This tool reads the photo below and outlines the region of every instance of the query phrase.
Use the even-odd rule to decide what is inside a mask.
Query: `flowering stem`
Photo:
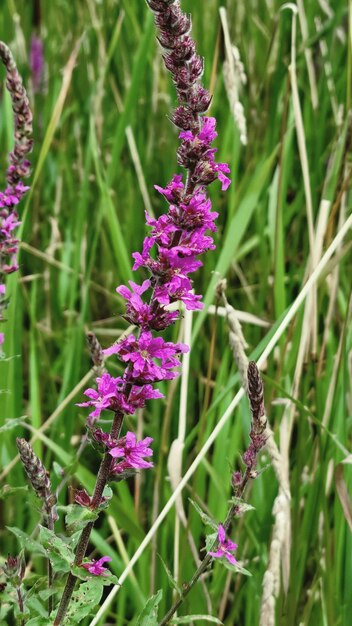
[[[266,426],[266,421],[264,403],[264,395],[263,384],[257,366],[255,362],[250,362],[247,369],[247,391],[252,415],[251,428],[249,435],[251,441],[246,451],[243,456],[243,461],[246,466],[246,470],[243,474],[237,473],[239,476],[233,484],[235,498],[239,500],[243,497],[244,492],[250,479],[253,479],[257,477],[256,467],[258,455],[260,451],[264,446],[266,442],[265,430]],[[182,586],[182,595],[172,606],[159,624],[161,626],[168,624],[170,620],[207,567],[210,563],[213,557],[210,553],[216,543],[218,543],[216,551],[221,547],[221,541],[215,541],[189,582]],[[241,504],[236,502],[231,505],[222,528],[227,532],[234,517],[240,513]]]
[[[114,461],[111,455],[106,451],[100,465],[94,491],[92,498],[92,508],[98,508],[103,494],[104,489],[108,482],[110,474],[111,467]],[[77,578],[71,573],[69,573],[58,610],[54,623],[54,626],[61,624],[66,613],[73,593]],[[74,564],[80,565],[85,555],[89,543],[90,535],[95,522],[91,522],[86,525],[81,534],[76,548]],[[112,438],[117,439],[119,437],[124,417],[121,412],[116,412],[114,418],[110,434]]]
[[[182,585],[182,595],[175,602],[166,614],[163,619],[159,622],[159,626],[164,626],[168,624],[174,614],[183,603],[185,599],[195,584],[211,562],[213,558],[208,552],[204,558],[188,583]],[[236,490],[236,497],[240,498],[242,497],[248,482],[251,477],[251,471],[247,468],[241,483]],[[223,525],[226,532],[227,532],[235,515],[237,514],[239,506],[234,503],[229,510]],[[210,549],[212,550],[214,546],[217,542],[214,542]]]

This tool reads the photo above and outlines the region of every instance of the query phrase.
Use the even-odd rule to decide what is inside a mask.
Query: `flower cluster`
[[[203,70],[203,60],[196,54],[195,45],[190,35],[190,18],[181,12],[179,0],[146,0],[154,13],[166,68],[170,71],[176,88],[179,104],[172,116],[172,121],[179,129],[180,145],[177,152],[178,162],[187,174],[177,173],[165,187],[154,186],[168,204],[168,212],[155,219],[146,214],[146,221],[150,231],[144,240],[142,250],[133,254],[135,271],[142,268],[150,274],[141,284],[131,281],[116,288],[126,305],[125,319],[138,328],[138,332],[128,336],[103,351],[106,358],[114,354],[125,367],[123,374],[115,379],[106,373],[97,379],[97,389],[86,389],[85,394],[89,399],[79,405],[93,407],[88,419],[90,428],[99,419],[103,410],[113,411],[117,414],[132,414],[139,408],[143,408],[147,400],[164,397],[155,387],[158,382],[171,379],[179,374],[175,369],[180,365],[179,356],[188,351],[188,347],[180,343],[172,343],[154,334],[166,329],[180,317],[180,311],[169,305],[179,302],[188,310],[202,309],[201,296],[194,293],[191,276],[202,264],[198,256],[215,248],[212,235],[216,230],[215,221],[219,214],[214,212],[206,191],[209,184],[218,178],[224,191],[230,184],[228,164],[215,162],[216,149],[212,145],[217,136],[215,118],[204,115],[210,104],[211,97],[200,81]],[[123,458],[113,466],[113,472],[117,474],[128,469],[152,466],[142,458],[151,455],[148,438],[137,444],[134,434],[130,433],[113,448],[105,433],[93,436],[109,449],[113,458]]]
[[[149,446],[154,439],[147,437],[140,441],[137,441],[136,435],[128,430],[127,435],[119,439],[115,439],[100,429],[96,429],[91,431],[93,439],[107,449],[113,459],[124,459],[111,465],[110,472],[113,475],[118,475],[129,470],[147,469],[153,467],[153,463],[144,459],[144,457],[149,457],[153,456],[153,451]],[[83,492],[79,492],[80,504],[87,507],[91,506],[91,501],[88,500]]]
[[[7,77],[6,84],[11,96],[14,119],[14,136],[15,140],[13,152],[9,154],[10,162],[7,172],[7,186],[4,192],[0,192],[0,322],[4,320],[4,311],[8,304],[6,293],[5,276],[19,269],[16,258],[19,242],[15,235],[15,231],[19,224],[16,207],[24,194],[29,188],[22,183],[22,178],[29,175],[29,161],[25,158],[32,148],[32,141],[30,137],[32,130],[32,116],[27,96],[11,52],[4,43],[0,41],[0,58],[6,67]],[[0,332],[0,347],[4,340],[4,334]]]

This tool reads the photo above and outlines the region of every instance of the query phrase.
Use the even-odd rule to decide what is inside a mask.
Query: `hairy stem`
[[[94,491],[92,498],[92,504],[93,508],[98,508],[104,489],[108,482],[113,459],[107,450],[100,465]],[[77,578],[71,573],[69,573],[58,610],[53,626],[57,626],[62,623],[70,602],[73,593]],[[80,565],[84,557],[89,543],[90,535],[95,522],[90,522],[82,531],[76,548],[74,564]],[[119,437],[124,417],[122,413],[116,411],[114,418],[110,435],[116,439]]]

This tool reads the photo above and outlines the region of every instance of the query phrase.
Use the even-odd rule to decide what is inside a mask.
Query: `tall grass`
[[[165,209],[152,184],[165,184],[175,170],[177,135],[167,118],[175,98],[156,46],[153,21],[143,1],[113,0],[77,2],[59,1],[42,3],[39,27],[44,40],[46,69],[44,92],[33,96],[35,143],[31,192],[22,214],[21,274],[10,278],[11,303],[6,332],[6,361],[0,362],[0,424],[27,414],[26,426],[0,432],[0,474],[5,484],[17,486],[25,481],[16,457],[15,436],[36,436],[35,450],[53,470],[52,480],[57,486],[65,474],[72,484],[92,488],[96,466],[88,447],[78,462],[75,455],[84,427],[84,413],[76,407],[91,367],[84,332],[91,328],[106,347],[127,328],[120,316],[124,307],[114,288],[131,277],[131,253],[140,247],[144,232],[144,210],[151,205],[157,216]],[[205,310],[193,316],[182,474],[188,469],[239,389],[240,380],[229,344],[226,319],[209,311],[219,276],[228,278],[227,299],[236,309],[253,314],[269,325],[242,324],[250,355],[257,358],[351,211],[351,97],[352,93],[351,6],[342,0],[303,3],[298,3],[296,51],[292,58],[292,13],[275,0],[182,1],[185,9],[193,12],[194,36],[206,61],[205,82],[214,90],[212,113],[219,119],[220,159],[231,162],[233,185],[226,197],[212,189],[213,204],[220,213],[216,252],[210,253],[197,279],[197,293],[205,293]],[[337,492],[336,477],[351,445],[352,415],[351,237],[347,234],[301,307],[264,365],[267,413],[288,472],[291,492],[291,550],[283,560],[283,582],[276,605],[276,623],[285,626],[348,626],[352,612],[352,536]],[[188,528],[179,527],[179,550],[173,551],[177,512],[172,508],[116,596],[99,624],[133,624],[149,594],[164,588],[160,615],[171,605],[172,594],[160,557],[178,574],[179,582],[189,579],[195,567],[189,537],[201,548],[205,531],[188,498],[195,500],[221,522],[230,496],[230,472],[247,443],[250,415],[247,403],[241,400],[182,493]],[[155,470],[117,486],[109,513],[92,536],[92,550],[113,556],[112,571],[119,576],[173,492],[166,467],[170,446],[179,433],[180,382],[165,387],[166,403],[153,403],[138,419],[138,431],[154,437]],[[271,466],[253,484],[249,497],[255,509],[239,520],[232,533],[240,558],[253,577],[234,577],[217,565],[207,579],[213,613],[229,626],[259,624],[263,577],[267,568],[273,525],[272,507],[279,488]],[[240,95],[247,121],[248,145],[243,148],[226,93],[223,76],[224,47],[219,8],[225,4],[231,40],[239,48],[248,80]],[[28,60],[29,41],[34,31],[32,2],[9,0],[0,7],[0,35],[11,46],[27,86],[31,81]],[[16,540],[5,532],[5,524],[32,531],[40,515],[20,491],[0,501],[2,553],[17,552]],[[5,156],[11,145],[11,109],[6,91],[2,89],[0,107],[1,171],[5,172]],[[197,585],[182,609],[183,614],[204,614],[209,612],[203,586]],[[343,477],[351,489],[352,469],[345,463]],[[60,491],[61,505],[73,497]],[[267,454],[260,460],[263,467],[270,461]]]

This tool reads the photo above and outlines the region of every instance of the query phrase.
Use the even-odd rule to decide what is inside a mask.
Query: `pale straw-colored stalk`
[[[335,85],[328,47],[327,43],[324,37],[320,36],[319,41],[320,52],[323,60],[326,83],[329,94],[335,122],[337,127],[341,127],[343,116],[342,117],[343,107],[338,104]],[[317,15],[314,20],[317,33],[320,35],[322,33],[323,27],[321,20]]]
[[[232,45],[230,37],[226,8],[221,6],[219,10],[224,37],[226,59],[223,66],[225,86],[227,94],[234,120],[239,132],[240,140],[243,145],[247,145],[247,125],[243,106],[240,100],[239,92],[242,85],[246,84],[247,80],[243,64],[240,58],[240,54],[238,48]]]
[[[310,259],[309,271],[311,272],[314,268],[316,259],[315,250],[315,245],[313,208],[308,157],[306,145],[305,132],[299,95],[296,66],[297,15],[298,11],[297,5],[293,3],[287,3],[281,6],[281,10],[288,9],[292,11],[291,50],[291,58],[289,68],[288,67],[292,94],[292,101],[299,154],[301,165],[306,205]],[[316,353],[317,337],[317,324],[316,303],[317,297],[316,288],[314,287],[308,296],[306,306],[309,310],[310,328],[310,334],[313,353]]]
[[[304,4],[303,0],[296,0],[297,4],[301,31],[303,39],[304,51],[306,61],[311,94],[311,100],[313,109],[317,110],[319,102],[318,99],[318,94],[316,76],[314,65],[312,52],[311,48],[307,46],[307,42],[309,39],[309,35],[308,26]]]
[[[131,558],[128,565],[119,578],[119,585],[115,585],[91,622],[89,626],[96,626],[110,606],[120,587],[130,574],[134,566],[149,544],[163,521],[181,493],[213,444],[217,437],[244,395],[244,391],[242,387],[237,393],[196,457],[160,513],[137,550]],[[317,282],[323,271],[348,232],[352,227],[352,214],[344,223],[316,267],[287,312],[256,363],[259,368],[264,364],[300,308],[312,288]]]
[[[182,367],[180,397],[178,429],[178,437],[172,442],[167,464],[170,481],[172,488],[175,489],[180,481],[182,476],[182,461],[185,437],[186,433],[187,413],[187,402],[189,379],[190,355],[190,351],[182,356]],[[174,545],[174,579],[178,582],[179,572],[180,527],[181,519],[184,523],[186,518],[181,495],[175,502],[175,511],[176,515],[175,520]],[[192,322],[192,311],[186,311],[184,319],[184,342],[189,346],[191,342]]]

